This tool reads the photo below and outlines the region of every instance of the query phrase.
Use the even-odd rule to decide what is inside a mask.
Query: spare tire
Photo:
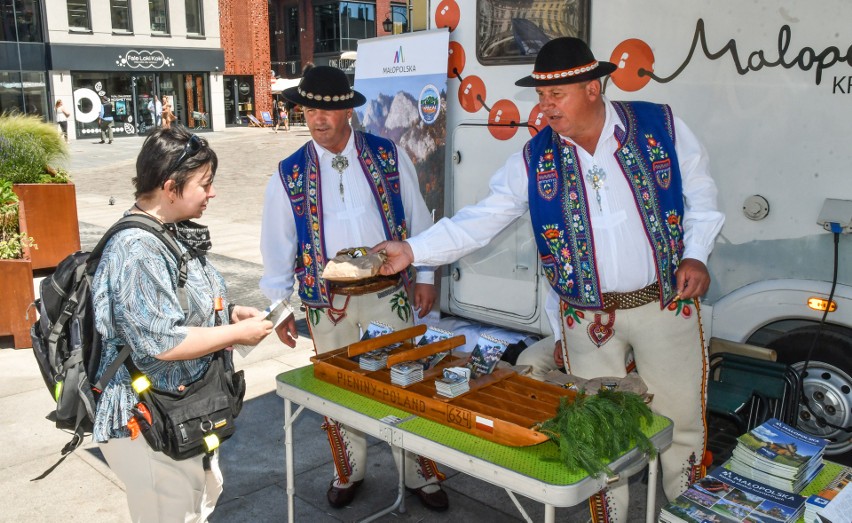
[[[831,460],[852,466],[852,433],[841,428],[852,428],[852,336],[848,329],[826,324],[819,338],[819,344],[814,350],[802,377],[803,396],[808,405],[800,404],[797,427],[801,430],[829,440],[825,455]],[[818,324],[792,329],[766,346],[776,351],[780,362],[789,364],[801,374],[805,367],[805,361],[819,329]]]

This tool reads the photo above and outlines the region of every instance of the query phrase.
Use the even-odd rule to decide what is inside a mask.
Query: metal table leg
[[[405,512],[404,500],[405,496],[405,477],[404,468],[405,466],[404,451],[401,447],[391,444],[391,450],[394,456],[394,460],[398,463],[397,468],[399,481],[398,484],[397,498],[392,505],[380,511],[369,516],[360,522],[365,523],[373,521],[380,517],[390,513],[399,507],[401,514]]]
[[[294,523],[295,519],[294,514],[294,505],[295,485],[293,455],[293,429],[292,425],[298,417],[305,406],[299,406],[294,415],[292,412],[292,402],[285,398],[284,405],[284,417],[285,421],[284,425],[285,437],[285,453],[287,482],[288,516],[288,522]]]
[[[656,455],[648,460],[648,480],[646,506],[646,523],[654,523],[656,520],[656,496],[658,467],[658,456]]]

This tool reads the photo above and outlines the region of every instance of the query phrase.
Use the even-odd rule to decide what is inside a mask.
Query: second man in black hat
[[[267,185],[262,223],[261,244],[264,266],[261,288],[270,300],[289,299],[294,288],[294,273],[299,282],[299,295],[306,308],[308,324],[317,353],[324,353],[358,341],[361,329],[378,320],[396,330],[412,325],[415,312],[423,317],[431,310],[436,297],[433,270],[425,268],[393,278],[384,278],[359,285],[333,286],[322,278],[324,264],[341,250],[372,245],[384,240],[403,240],[428,228],[433,222],[421,194],[414,167],[409,157],[390,140],[351,129],[352,108],[365,104],[365,97],[351,88],[344,72],[333,67],[317,66],[306,71],[299,85],[282,92],[289,102],[302,106],[312,140],[280,163],[278,173]],[[325,424],[336,470],[327,494],[329,504],[334,507],[348,506],[361,486],[366,472],[366,435],[328,418]],[[405,484],[429,510],[446,510],[449,500],[438,482],[443,478],[433,461],[405,452]],[[293,315],[276,329],[281,341],[292,347],[297,333]]]

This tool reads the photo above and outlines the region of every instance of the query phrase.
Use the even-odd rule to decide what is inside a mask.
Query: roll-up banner
[[[425,202],[437,221],[443,214],[443,206],[446,135],[446,102],[449,32],[445,29],[374,38],[359,41],[355,71],[355,89],[367,97],[367,103],[355,109],[352,123],[354,128],[391,139],[408,154],[415,166]]]

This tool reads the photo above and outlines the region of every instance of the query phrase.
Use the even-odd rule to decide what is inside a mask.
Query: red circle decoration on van
[[[448,78],[455,78],[461,75],[464,69],[466,60],[465,52],[462,45],[455,41],[449,41],[448,58]]]
[[[518,129],[517,125],[520,121],[520,114],[516,104],[509,100],[503,99],[496,102],[492,107],[489,114],[489,125],[488,129],[493,137],[499,140],[507,140],[512,138],[516,133]],[[509,126],[512,122],[516,125]]]
[[[435,21],[436,27],[440,28],[447,27],[451,33],[458,25],[460,18],[460,11],[458,6],[454,0],[443,0],[437,5],[435,12]]]
[[[643,41],[638,39],[629,39],[620,43],[613,51],[609,60],[618,67],[610,76],[617,87],[628,92],[637,91],[644,87],[652,78],[648,75],[639,76],[639,70],[642,69],[648,72],[653,72],[654,62],[653,50]]]
[[[547,118],[541,110],[539,104],[536,104],[531,111],[528,118],[528,130],[531,136],[534,136],[548,124]]]
[[[458,92],[459,101],[463,109],[472,113],[477,111],[482,108],[483,104],[486,99],[486,88],[482,79],[477,76],[467,76],[461,81]]]

